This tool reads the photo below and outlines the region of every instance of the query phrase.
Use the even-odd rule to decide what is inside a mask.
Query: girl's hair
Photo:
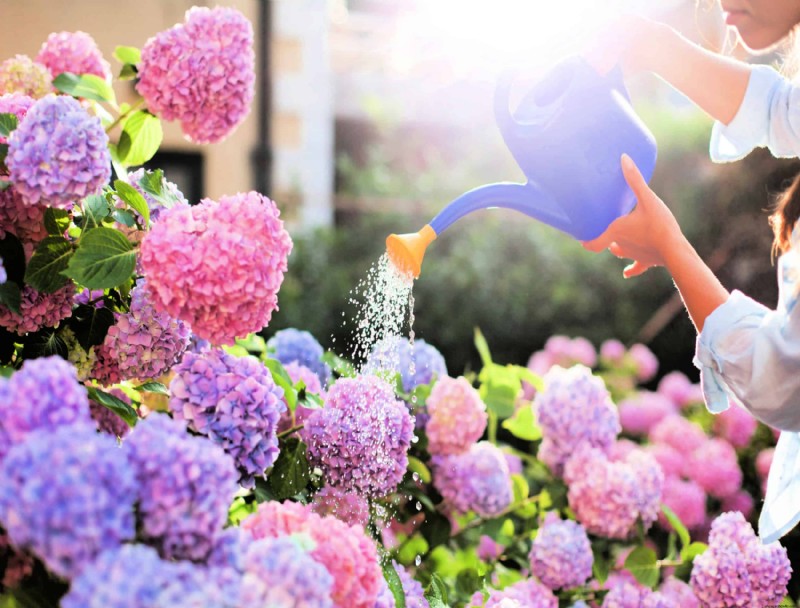
[[[769,222],[773,230],[774,236],[772,251],[773,255],[779,255],[791,249],[791,237],[795,224],[800,216],[800,172],[793,179],[790,185],[779,195],[774,208],[769,217]]]

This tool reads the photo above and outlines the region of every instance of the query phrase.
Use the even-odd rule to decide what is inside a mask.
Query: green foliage
[[[163,132],[160,119],[147,111],[135,111],[129,115],[125,121],[116,150],[117,159],[125,166],[136,166],[141,165],[150,160],[160,147],[163,137]]]
[[[69,95],[79,98],[88,99],[101,102],[117,103],[113,89],[110,84],[100,77],[92,74],[78,75],[66,72],[57,76],[53,81],[53,86],[58,90]]]
[[[624,565],[627,570],[631,572],[638,582],[647,587],[651,588],[655,588],[659,580],[659,570],[656,553],[649,547],[640,546],[635,548],[628,556],[625,561]]]
[[[147,202],[143,196],[132,186],[121,180],[115,180],[114,185],[117,195],[123,201],[132,209],[139,213],[142,218],[142,227],[147,228],[150,221],[150,214]]]
[[[384,558],[382,561],[382,568],[384,577],[391,592],[394,598],[396,608],[405,608],[406,604],[405,599],[405,595],[401,580],[391,561]]]
[[[65,274],[90,289],[104,289],[116,287],[130,280],[136,264],[136,252],[123,233],[115,229],[101,226],[87,232],[81,238],[80,245],[70,259]]]
[[[90,385],[87,389],[89,398],[107,408],[116,414],[126,422],[131,427],[135,426],[138,419],[138,414],[130,405],[113,395]]]
[[[18,119],[15,114],[7,113],[0,113],[0,137],[7,138],[17,127],[18,123]]]
[[[52,293],[62,288],[68,280],[62,273],[66,270],[73,252],[73,246],[62,236],[48,236],[39,243],[27,266],[24,279],[26,283],[43,293]]]
[[[293,497],[304,490],[310,479],[310,471],[306,455],[307,445],[297,437],[290,437],[280,440],[280,453],[268,477],[268,483],[275,500],[283,500]]]

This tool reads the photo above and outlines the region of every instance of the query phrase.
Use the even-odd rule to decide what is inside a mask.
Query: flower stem
[[[144,99],[140,97],[140,99],[130,106],[127,111],[121,114],[105,129],[106,133],[109,133],[129,116],[134,112],[138,110],[144,103]]]
[[[304,424],[300,424],[295,426],[294,426],[282,432],[277,434],[277,438],[280,439],[289,435],[304,428]]]

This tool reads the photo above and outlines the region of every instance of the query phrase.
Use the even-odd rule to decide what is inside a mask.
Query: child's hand
[[[653,70],[653,59],[656,53],[668,50],[663,48],[665,43],[663,32],[668,26],[637,15],[623,15],[610,23],[587,43],[581,53],[585,60],[601,74],[606,74],[620,62],[626,71]]]
[[[651,267],[664,265],[667,253],[685,239],[676,220],[669,209],[649,187],[631,158],[623,154],[621,161],[623,175],[637,198],[637,205],[629,214],[615,220],[601,236],[592,241],[584,242],[583,246],[590,251],[599,252],[607,248],[617,257],[632,259],[633,263],[624,269],[623,274],[626,278],[640,275]]]

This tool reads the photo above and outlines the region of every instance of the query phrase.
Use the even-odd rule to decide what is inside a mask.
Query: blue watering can
[[[464,215],[480,209],[498,207],[514,209],[545,223],[581,241],[591,240],[601,235],[614,220],[630,212],[636,204],[635,197],[625,181],[620,168],[620,156],[625,152],[635,161],[646,180],[650,179],[655,166],[657,149],[654,137],[633,110],[618,66],[607,75],[601,76],[579,56],[572,56],[555,65],[522,99],[514,113],[509,109],[509,96],[513,78],[505,75],[497,85],[494,106],[496,121],[505,142],[528,181],[524,184],[507,182],[485,185],[466,192],[448,205],[417,233],[390,235],[386,242],[389,258],[398,269],[418,278],[425,249],[439,234]]]

